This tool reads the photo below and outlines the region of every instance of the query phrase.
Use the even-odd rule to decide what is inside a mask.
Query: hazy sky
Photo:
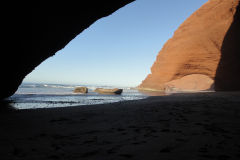
[[[141,83],[150,72],[150,69],[158,53],[164,44],[173,34],[180,24],[196,10],[208,0],[136,0],[136,1],[118,10],[111,15],[97,21],[79,35],[73,40],[63,49],[56,53],[56,55],[46,60],[24,79],[24,82],[58,83],[65,84],[97,84],[123,86],[136,86]]]

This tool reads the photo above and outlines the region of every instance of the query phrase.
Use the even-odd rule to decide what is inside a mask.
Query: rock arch
[[[43,4],[37,4],[31,5],[22,3],[18,4],[14,3],[5,12],[6,16],[6,20],[4,24],[7,24],[7,38],[5,39],[8,43],[4,52],[4,57],[1,53],[1,81],[4,86],[0,92],[0,100],[13,95],[27,74],[29,74],[37,66],[46,59],[53,55],[65,46],[81,32],[97,20],[101,18],[109,15],[118,9],[135,0],[118,0],[110,1],[106,0],[94,1],[89,1],[82,1],[75,4],[70,2],[65,1],[54,4],[47,3]]]
[[[30,7],[24,4],[13,4],[5,14],[9,14],[4,22],[7,27],[6,31],[7,35],[5,39],[8,45],[4,45],[5,50],[1,56],[1,84],[5,86],[1,88],[0,95],[0,99],[3,99],[12,95],[17,89],[26,75],[47,58],[54,55],[57,51],[61,49],[66,45],[76,36],[98,19],[108,15],[127,4],[135,0],[116,0],[112,1],[102,0],[93,2],[86,1],[76,4],[64,1],[62,4],[57,4],[50,6],[50,4],[39,4]],[[208,76],[215,80],[217,90],[240,90],[240,75],[239,77],[240,66],[239,57],[240,53],[239,49],[240,35],[239,0],[210,0],[205,4],[210,6],[209,13],[213,14],[208,16],[211,19],[218,16],[214,9],[224,4],[231,7],[222,7],[228,13],[235,13],[229,17],[219,17],[224,19],[220,19],[216,25],[212,23],[217,30],[221,31],[221,26],[218,27],[217,25],[224,23],[226,19],[231,19],[229,25],[221,38],[223,39],[223,43],[217,41],[213,41],[216,48],[219,48],[221,56],[219,64],[215,75],[211,74],[208,69],[203,70]],[[204,72],[190,72],[186,73],[180,72],[174,69],[174,74],[168,77],[167,81],[160,79],[161,75],[156,72],[163,63],[155,63],[152,68],[153,74],[149,75],[145,81],[143,81],[142,87],[148,87],[152,88],[157,87],[161,87],[161,84],[155,82],[168,82],[178,78],[181,78],[190,74],[200,74]],[[193,30],[190,28],[195,26],[181,25],[180,28],[184,31]],[[202,16],[198,11],[192,15],[197,17]],[[180,65],[183,67],[192,67],[192,65]],[[163,50],[169,47],[168,42],[167,42]],[[195,25],[202,25],[200,22],[196,21]],[[213,31],[209,33],[215,36]],[[212,9],[210,4],[217,4],[212,6]],[[193,42],[191,38],[190,38],[189,42]],[[211,35],[207,36],[211,39]],[[174,65],[170,65],[172,69]],[[208,14],[207,10],[204,11]],[[178,33],[179,31],[174,32]]]
[[[175,32],[173,37],[167,41],[167,42],[159,53],[156,60],[151,69],[151,72],[138,88],[145,89],[153,89],[164,90],[170,86],[172,86],[176,91],[178,87],[179,90],[206,90],[206,86],[209,86],[209,89],[215,86],[215,90],[222,91],[240,90],[240,44],[240,13],[239,0],[210,0],[206,3],[181,24],[179,28]],[[203,76],[207,76],[210,78],[199,78],[199,73]],[[195,87],[191,84],[199,84],[197,85],[203,88]],[[190,76],[194,74],[198,74],[198,76]],[[214,84],[210,84],[211,79]],[[206,85],[200,85],[204,83]]]

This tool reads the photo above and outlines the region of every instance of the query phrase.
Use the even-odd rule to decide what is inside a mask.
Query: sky
[[[99,20],[98,20],[80,34],[61,50],[56,53],[55,56],[49,58],[43,62],[37,67],[30,74],[26,76],[23,82],[43,83],[89,85],[100,85],[123,86],[135,87],[141,83],[150,72],[150,69],[155,60],[158,53],[161,49],[166,41],[173,36],[174,31],[178,28],[179,25],[195,11],[204,4],[208,0],[137,0],[134,2],[129,4],[110,15]]]

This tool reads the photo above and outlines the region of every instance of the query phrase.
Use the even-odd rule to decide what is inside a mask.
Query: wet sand
[[[128,101],[110,104],[50,109],[20,110],[12,110],[3,106],[0,112],[0,159],[4,160],[25,159],[23,160],[63,159],[69,160],[74,159],[107,160],[120,160],[124,159],[133,160],[178,160],[182,159],[187,160],[215,159],[219,160],[240,159],[240,92],[220,92],[218,93],[193,93],[175,94],[167,96],[152,97],[142,100]]]

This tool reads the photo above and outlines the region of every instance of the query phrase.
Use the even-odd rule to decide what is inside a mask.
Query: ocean
[[[10,102],[11,106],[17,109],[25,109],[46,108],[63,107],[74,106],[89,105],[109,103],[132,100],[144,99],[149,96],[147,95],[138,91],[138,90],[126,87],[122,87],[123,91],[121,95],[105,95],[94,92],[95,88],[117,88],[113,86],[89,85],[80,85],[88,88],[88,93],[86,94],[74,93],[73,91],[75,87],[81,87],[78,85],[50,84],[28,83],[22,83],[19,87],[15,94],[8,98]]]

